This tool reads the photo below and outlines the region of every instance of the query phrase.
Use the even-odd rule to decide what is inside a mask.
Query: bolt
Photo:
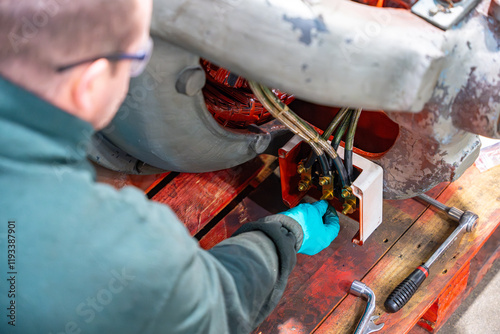
[[[186,95],[191,97],[196,95],[205,86],[206,82],[206,77],[205,72],[201,66],[195,66],[191,67],[188,67],[182,70],[178,76],[175,87],[178,93]]]
[[[434,7],[430,9],[429,8],[429,12],[428,10],[430,16],[434,16],[440,12],[440,9],[438,7]]]
[[[306,172],[306,168],[301,164],[299,164],[297,168],[297,173],[300,174],[304,174],[302,173]]]
[[[352,205],[348,203],[344,203],[343,207],[343,211],[342,212],[344,215],[351,214],[354,212]]]
[[[343,198],[347,198],[352,196],[352,189],[349,187],[345,187],[347,188],[343,188],[342,193],[343,194],[341,194]]]
[[[321,177],[319,181],[319,183],[321,186],[325,186],[330,184],[330,178],[328,177]]]
[[[311,184],[307,181],[300,181],[298,186],[298,190],[301,192],[307,191],[309,188],[309,184]]]

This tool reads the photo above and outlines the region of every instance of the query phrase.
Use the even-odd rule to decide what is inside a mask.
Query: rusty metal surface
[[[486,14],[488,9],[489,1],[483,1],[464,21],[447,32],[447,42],[445,48],[447,52],[446,61],[446,66],[441,73],[432,96],[426,104],[423,110],[416,114],[409,114],[405,112],[389,112],[390,116],[394,121],[410,130],[414,131],[431,138],[440,143],[449,144],[468,132],[494,138],[499,138],[500,100],[498,94],[500,87],[500,34],[500,27],[497,21]]]
[[[454,181],[473,163],[479,154],[480,142],[477,136],[468,134],[463,137],[460,142],[447,145],[442,145],[430,139],[401,127],[399,138],[391,149],[381,158],[374,161],[384,168],[384,199],[400,199],[413,197],[430,189],[443,181]]]

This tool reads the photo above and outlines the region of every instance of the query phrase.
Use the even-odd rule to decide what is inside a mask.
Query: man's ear
[[[81,114],[80,117],[87,121],[91,121],[94,117],[94,113],[99,110],[99,95],[102,94],[103,88],[103,84],[109,75],[110,67],[109,61],[105,59],[100,59],[87,66],[80,74],[77,80],[75,80],[72,89],[72,97],[75,105]]]

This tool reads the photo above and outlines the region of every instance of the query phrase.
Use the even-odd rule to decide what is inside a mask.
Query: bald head
[[[0,0],[0,74],[16,81],[26,81],[31,75],[44,77],[52,75],[55,68],[80,60],[99,55],[126,51],[142,32],[138,27],[139,22],[137,9],[139,0],[86,0],[82,1],[68,0]]]

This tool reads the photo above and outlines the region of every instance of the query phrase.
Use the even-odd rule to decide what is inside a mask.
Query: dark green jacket
[[[264,320],[280,299],[286,284],[287,278],[296,261],[296,252],[302,241],[302,230],[294,220],[282,215],[271,216],[258,222],[245,225],[232,237],[208,251],[202,250],[170,208],[147,200],[143,193],[131,187],[120,190],[95,182],[95,172],[86,159],[85,151],[93,130],[91,126],[16,86],[0,78],[0,276],[0,333],[107,333],[218,333],[247,333]]]

